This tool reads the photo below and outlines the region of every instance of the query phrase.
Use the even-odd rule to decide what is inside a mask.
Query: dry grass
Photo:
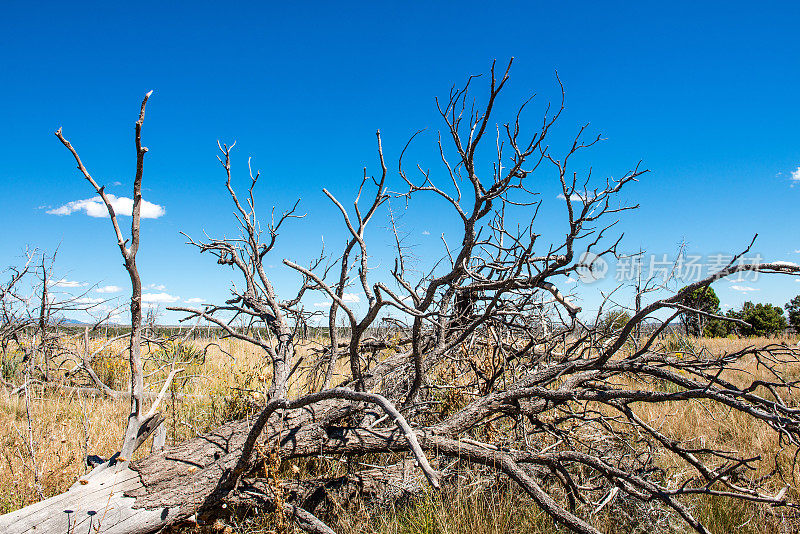
[[[789,485],[788,497],[796,503],[800,497],[800,470],[793,466],[794,447],[780,445],[777,433],[763,422],[720,404],[704,400],[694,400],[690,402],[677,402],[662,404],[639,403],[636,412],[652,426],[659,429],[667,436],[680,440],[691,440],[696,447],[711,447],[736,452],[744,457],[758,457],[762,459],[756,471],[748,474],[752,477],[766,477],[768,489],[774,494]],[[703,497],[695,500],[696,513],[713,532],[765,533],[797,532],[800,528],[796,512],[761,505],[728,499]],[[797,339],[750,338],[746,339],[694,339],[697,350],[706,348],[711,354],[730,353],[750,347],[761,347],[775,343],[797,344]],[[721,377],[739,386],[751,383],[754,379],[775,380],[770,371],[751,356],[733,368],[725,371]],[[686,466],[670,453],[663,451],[656,462],[666,469],[666,475],[675,488],[691,475]],[[800,361],[781,365],[778,369],[784,377],[796,379],[800,373]],[[782,399],[794,407],[800,404],[800,392],[796,388],[788,399]],[[771,393],[764,388],[759,388],[754,392],[767,398],[772,398]]]
[[[516,489],[500,479],[490,490],[460,479],[444,496],[424,495],[394,509],[368,509],[358,502],[342,503],[333,521],[338,531],[380,534],[471,532],[475,534],[558,531],[553,522]],[[38,477],[45,497],[65,491],[86,469],[83,461],[87,453],[107,457],[118,448],[129,402],[37,387],[31,390],[30,416]],[[167,405],[168,444],[179,442],[209,430],[226,419],[248,415],[263,397],[271,370],[262,357],[242,342],[225,341],[188,365],[173,388],[183,399],[170,398]],[[641,417],[674,438],[694,438],[697,444],[719,447],[766,459],[760,474],[768,475],[775,465],[784,468],[783,479],[772,473],[772,488],[777,492],[786,482],[795,488],[799,473],[790,471],[788,452],[780,450],[776,436],[762,424],[720,406],[703,401],[660,404],[640,404],[637,409]],[[3,454],[0,470],[0,513],[9,512],[38,500],[29,440],[25,398],[0,392],[0,436]],[[698,498],[692,506],[713,532],[794,532],[797,527],[782,511],[752,504],[716,499]],[[714,353],[777,342],[773,339],[691,340]],[[125,366],[114,360],[116,347],[96,363],[99,372],[119,388],[127,383]],[[625,510],[616,509],[594,521],[603,531],[622,532],[635,530],[635,525],[619,519]],[[680,484],[690,473],[667,452],[657,458],[671,484]],[[741,368],[728,371],[725,377],[733,381],[767,375],[752,359]],[[276,525],[268,519],[259,523],[233,524],[235,532],[267,532]],[[315,475],[342,473],[341,464],[318,462]],[[157,367],[158,354],[151,354],[151,383],[157,383],[168,371]],[[300,393],[306,386],[307,375],[300,373],[292,385],[293,393]],[[800,376],[800,362],[784,370],[791,375]],[[800,497],[792,488],[790,495],[796,500]]]

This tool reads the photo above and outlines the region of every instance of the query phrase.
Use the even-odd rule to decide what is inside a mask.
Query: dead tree
[[[228,423],[211,432],[129,465],[106,464],[67,492],[0,518],[0,526],[8,532],[63,532],[64,527],[119,533],[151,533],[185,520],[201,521],[222,515],[228,503],[244,503],[289,515],[308,532],[333,532],[304,501],[284,502],[258,476],[267,450],[282,460],[327,454],[361,456],[411,451],[425,479],[436,489],[464,462],[507,476],[556,522],[576,532],[597,533],[591,517],[617,498],[657,506],[699,532],[709,532],[692,511],[688,498],[700,494],[786,507],[796,495],[769,487],[767,480],[746,470],[766,460],[708,447],[671,435],[642,416],[641,405],[701,401],[725,408],[758,422],[779,437],[781,446],[795,453],[800,435],[800,412],[791,401],[797,383],[785,374],[786,365],[799,359],[796,348],[774,345],[715,355],[676,351],[658,340],[661,333],[681,314],[695,311],[683,304],[686,294],[741,271],[799,275],[800,267],[780,262],[756,264],[734,260],[721,270],[678,291],[638,294],[636,311],[622,328],[602,331],[580,321],[580,307],[558,287],[558,281],[579,271],[583,252],[602,258],[616,255],[621,237],[609,235],[619,214],[634,207],[618,203],[619,192],[646,172],[637,166],[621,176],[596,185],[571,170],[572,157],[599,141],[600,136],[585,139],[585,126],[560,156],[550,148],[548,135],[563,110],[563,101],[530,132],[521,125],[527,101],[509,121],[495,129],[492,112],[509,76],[510,65],[499,74],[492,64],[483,105],[473,104],[469,92],[476,76],[437,105],[445,128],[437,143],[442,163],[435,173],[418,164],[418,178],[406,171],[403,149],[398,161],[399,191],[391,191],[379,133],[377,142],[378,176],[362,175],[358,196],[349,210],[331,191],[323,191],[339,212],[350,237],[341,253],[323,254],[306,265],[286,259],[282,262],[301,278],[296,292],[275,289],[263,266],[285,222],[296,217],[296,205],[262,226],[257,217],[254,191],[259,175],[251,171],[245,200],[234,190],[229,146],[219,145],[226,183],[242,233],[240,238],[188,242],[235,271],[243,283],[226,303],[200,309],[171,308],[216,325],[229,336],[258,346],[272,366],[268,398],[257,416]],[[379,208],[394,196],[412,202],[421,195],[436,196],[462,225],[454,243],[444,242],[444,258],[416,277],[399,238],[393,267],[383,280],[371,266],[365,229]],[[302,297],[314,291],[331,299],[329,338],[314,349],[326,375],[321,389],[289,398],[289,385],[301,363],[294,349],[293,328],[303,318]],[[538,180],[546,180],[546,168],[552,171],[564,199],[565,238],[545,243],[533,226],[541,199],[535,192]],[[726,372],[754,358],[773,378],[730,378]],[[369,335],[390,310],[402,317],[393,319],[401,339],[383,340]],[[435,392],[445,386],[462,394],[456,407],[444,413],[435,410]],[[685,469],[677,483],[664,479],[657,456],[666,454]],[[544,300],[552,301],[554,328],[542,329],[530,317],[540,317]],[[670,312],[647,337],[630,342],[638,326]],[[355,288],[367,302],[359,315],[344,297],[346,288]],[[268,330],[271,340],[231,325],[240,319]],[[339,312],[350,325],[350,335],[341,340],[335,328]],[[480,294],[464,315],[460,294]],[[491,142],[493,155],[489,162],[478,158],[479,148]],[[344,375],[334,372],[340,355],[349,361]],[[292,483],[323,487],[327,481],[314,479]],[[396,468],[386,465],[387,481]]]
[[[143,403],[145,399],[144,378],[141,353],[142,339],[142,285],[136,262],[136,257],[140,244],[142,193],[142,184],[144,164],[144,157],[148,149],[142,145],[141,136],[147,102],[153,91],[146,94],[141,104],[138,120],[135,124],[134,140],[136,151],[136,165],[133,183],[133,204],[131,216],[131,231],[129,240],[124,237],[114,207],[105,192],[105,186],[100,186],[90,174],[75,149],[63,135],[61,127],[55,132],[56,136],[72,155],[81,174],[89,182],[106,206],[125,267],[131,282],[130,316],[131,324],[128,347],[128,357],[130,372],[130,412],[118,460],[124,464],[131,458],[133,453],[158,427],[163,420],[163,415],[157,410],[166,388],[166,384],[148,411],[145,414]],[[84,367],[89,363],[84,359],[83,363]]]
[[[0,284],[0,346],[4,365],[8,363],[12,354],[26,345],[24,339],[26,331],[36,323],[35,318],[30,309],[30,300],[21,286],[31,277],[37,257],[36,252],[28,250],[26,254],[25,263],[20,267],[10,266],[7,271],[9,277]],[[20,350],[28,359],[28,350]]]
[[[51,255],[35,250],[26,250],[24,264],[20,267],[8,267],[9,278],[0,285],[0,346],[4,363],[9,370],[21,365],[27,369],[24,384],[9,382],[4,383],[14,393],[21,393],[30,385],[44,385],[48,387],[60,387],[59,381],[52,373],[56,358],[60,363],[72,353],[70,346],[74,336],[64,325],[65,317],[70,314],[83,313],[96,317],[99,325],[108,317],[98,309],[103,302],[87,301],[87,296],[91,288],[74,293],[60,291],[53,275],[56,254]],[[20,355],[19,361],[15,361],[15,357]]]

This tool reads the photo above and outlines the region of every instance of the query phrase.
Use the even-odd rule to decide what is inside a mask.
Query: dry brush
[[[324,252],[307,266],[285,258],[283,264],[301,280],[295,294],[274,286],[265,266],[285,224],[298,217],[296,204],[276,219],[259,220],[255,191],[260,174],[251,172],[244,194],[234,186],[230,146],[220,145],[220,160],[241,235],[235,239],[189,239],[189,243],[235,272],[239,280],[227,302],[198,308],[175,307],[189,320],[202,320],[258,348],[271,367],[267,398],[254,417],[228,422],[213,431],[130,463],[132,454],[159,425],[158,396],[145,414],[141,363],[141,284],[135,266],[144,157],[141,136],[146,97],[134,133],[137,150],[132,237],[128,245],[106,200],[119,246],[132,282],[132,328],[129,338],[131,410],[121,454],[102,464],[68,491],[2,517],[0,525],[8,532],[62,532],[64,527],[123,533],[156,532],[166,526],[224,516],[231,502],[280,512],[310,532],[333,532],[300,497],[290,501],[261,475],[264,462],[328,455],[390,457],[407,450],[434,492],[439,490],[453,470],[470,463],[509,478],[556,522],[578,533],[599,532],[591,517],[617,499],[658,505],[698,532],[709,532],[689,503],[697,494],[780,506],[793,506],[794,456],[800,436],[800,412],[794,404],[796,381],[785,369],[799,358],[797,348],[779,344],[714,353],[664,343],[671,321],[688,311],[685,296],[720,279],[744,271],[798,275],[800,268],[782,263],[752,264],[738,261],[749,247],[720,270],[675,292],[646,283],[637,293],[634,314],[618,328],[581,320],[581,310],[557,284],[587,267],[584,259],[616,256],[621,237],[612,233],[619,214],[635,207],[619,202],[620,192],[646,172],[637,165],[618,178],[597,184],[573,171],[572,160],[599,141],[582,127],[563,155],[550,148],[550,133],[564,109],[563,98],[531,130],[523,125],[527,102],[498,128],[492,114],[509,78],[511,63],[503,70],[490,69],[482,104],[472,101],[472,86],[484,80],[474,76],[436,105],[444,125],[438,140],[439,171],[407,171],[404,150],[391,174],[377,133],[377,175],[363,174],[357,196],[350,206],[325,189],[349,236],[341,251]],[[392,199],[410,202],[428,194],[445,205],[461,229],[455,242],[444,242],[446,255],[420,272],[413,267],[391,213],[390,235],[396,244],[394,264],[385,277],[377,279],[366,228]],[[693,435],[677,436],[643,416],[643,406],[700,403],[722,407],[752,420],[777,437],[776,458],[749,457],[697,443]],[[562,197],[566,232],[560,241],[546,241],[537,233],[538,189],[548,174],[555,177]],[[328,336],[301,357],[296,350],[297,338],[312,318],[302,298],[313,293],[329,299]],[[398,465],[388,464],[362,473],[375,484],[389,483]],[[59,129],[58,137],[73,154],[80,171],[103,199],[104,194]],[[306,372],[315,388],[293,396],[290,382]],[[755,360],[765,376],[730,375],[739,365]],[[684,467],[681,479],[665,476],[664,456]],[[787,482],[774,488],[775,478],[762,476],[767,463]],[[313,479],[286,482],[320,489],[330,481]],[[366,302],[359,310],[344,296],[356,290]]]

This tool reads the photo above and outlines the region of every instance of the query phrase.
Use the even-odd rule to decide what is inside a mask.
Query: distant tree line
[[[719,298],[711,287],[697,289],[687,295],[683,302],[684,305],[698,311],[684,314],[681,321],[687,335],[711,337],[724,337],[730,335],[753,336],[768,336],[778,334],[786,330],[790,325],[796,331],[800,330],[800,295],[796,296],[786,304],[787,319],[782,308],[768,303],[754,303],[750,301],[745,302],[739,310],[733,309],[722,314]]]

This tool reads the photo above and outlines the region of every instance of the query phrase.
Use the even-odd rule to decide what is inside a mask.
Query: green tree
[[[732,333],[732,328],[733,324],[731,322],[721,319],[709,319],[706,323],[703,329],[703,337],[725,337]]]
[[[620,309],[614,309],[606,312],[601,320],[599,325],[602,330],[606,332],[614,332],[620,330],[631,318],[629,313]]]
[[[771,304],[753,303],[749,301],[744,303],[742,310],[737,312],[729,312],[728,316],[736,318],[744,321],[750,325],[750,327],[738,326],[736,328],[742,335],[753,336],[767,336],[776,334],[781,332],[787,328],[787,322],[782,309]]]
[[[789,323],[792,327],[796,331],[800,332],[800,295],[798,295],[793,298],[785,305],[786,311],[789,317]]]
[[[688,294],[681,303],[682,304],[693,309],[712,314],[719,314],[720,310],[720,301],[713,289],[709,286],[699,288]],[[680,317],[683,324],[687,335],[699,336],[705,334],[705,327],[709,320],[708,317],[698,313],[687,312]]]

